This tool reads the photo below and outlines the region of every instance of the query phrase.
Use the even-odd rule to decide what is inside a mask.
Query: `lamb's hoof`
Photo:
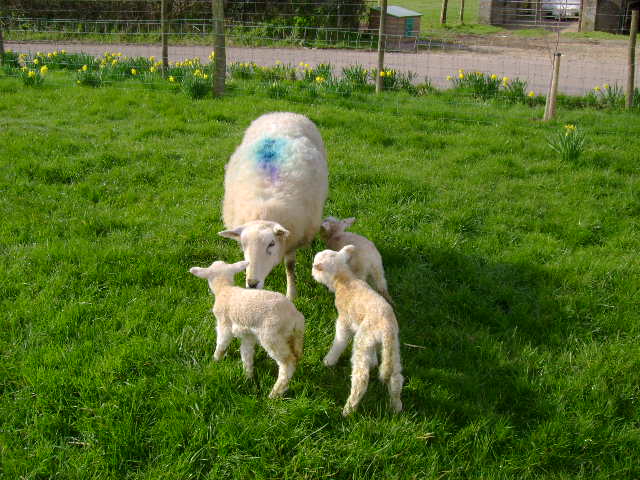
[[[342,412],[342,416],[345,417],[346,417],[352,413],[356,409],[347,404],[343,409]]]
[[[391,406],[394,413],[400,413],[402,410],[402,403],[399,399],[397,402],[392,402]]]
[[[268,398],[273,399],[281,397],[284,393],[286,391],[276,391],[272,390],[268,396]]]
[[[337,361],[336,360],[332,360],[327,357],[326,356],[323,360],[323,362],[324,366],[328,367],[332,367],[336,365]]]

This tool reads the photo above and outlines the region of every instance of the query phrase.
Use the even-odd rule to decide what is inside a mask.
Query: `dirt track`
[[[550,79],[552,53],[556,48],[554,40],[534,39],[525,39],[505,35],[488,38],[468,38],[446,45],[437,44],[417,53],[386,53],[385,65],[396,70],[417,72],[419,82],[427,76],[436,87],[448,86],[447,75],[456,75],[459,68],[468,71],[478,71],[527,80],[529,89],[537,93],[546,93]],[[626,44],[622,41],[583,41],[571,43],[563,43],[557,46],[558,51],[562,53],[560,91],[569,94],[582,94],[603,83],[623,85],[626,78]],[[320,63],[332,63],[338,72],[343,67],[356,64],[371,68],[376,65],[377,53],[372,51],[298,48],[267,48],[227,47],[228,62],[254,62],[264,65],[272,65],[277,61],[297,65],[302,62],[312,65]],[[160,45],[122,44],[114,45],[55,42],[5,42],[6,47],[22,52],[49,51],[56,49],[100,55],[107,50],[121,52],[127,56],[161,56]],[[170,62],[198,56],[202,61],[206,61],[212,48],[200,46],[170,46],[169,51]]]

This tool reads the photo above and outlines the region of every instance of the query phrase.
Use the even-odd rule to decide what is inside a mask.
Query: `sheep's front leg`
[[[242,337],[240,348],[241,357],[245,373],[248,378],[251,378],[253,375],[253,364],[256,341],[256,338],[250,335],[245,335],[247,336]]]
[[[224,355],[233,337],[231,326],[222,321],[218,321],[216,327],[217,336],[216,341],[216,348],[214,354],[214,360],[219,361]]]
[[[296,287],[295,262],[296,264],[296,250],[294,250],[285,254],[285,263],[287,283],[287,292],[286,296],[293,301],[297,294]]]
[[[352,331],[339,316],[336,322],[336,332],[332,346],[327,354],[324,358],[323,362],[325,366],[330,367],[334,366],[337,362],[339,358],[344,351],[352,337]]]

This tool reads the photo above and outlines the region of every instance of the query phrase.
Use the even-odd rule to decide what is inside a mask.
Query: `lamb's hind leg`
[[[351,388],[351,392],[342,412],[343,416],[347,416],[355,410],[366,392],[368,386],[372,355],[375,355],[375,342],[368,338],[356,335],[353,346],[352,361]]]
[[[296,368],[296,356],[286,340],[281,338],[262,343],[262,345],[270,356],[275,360],[279,368],[278,377],[269,395],[269,398],[274,398],[282,395],[287,390],[289,382]]]
[[[297,293],[296,288],[296,276],[295,272],[296,254],[296,250],[294,250],[285,254],[285,265],[287,281],[287,292],[286,296],[291,300],[295,298]]]
[[[256,340],[257,340],[254,336],[250,335],[246,335],[242,337],[240,348],[241,357],[245,373],[248,378],[251,378],[253,375],[253,363],[255,350]]]

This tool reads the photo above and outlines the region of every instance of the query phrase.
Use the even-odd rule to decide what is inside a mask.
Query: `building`
[[[386,14],[386,31],[387,35],[386,44],[386,49],[393,50],[398,50],[415,49],[417,40],[420,33],[420,23],[422,14],[399,6],[388,6]],[[380,7],[372,7],[370,11],[369,22],[369,28],[373,30],[378,30],[380,22]]]

